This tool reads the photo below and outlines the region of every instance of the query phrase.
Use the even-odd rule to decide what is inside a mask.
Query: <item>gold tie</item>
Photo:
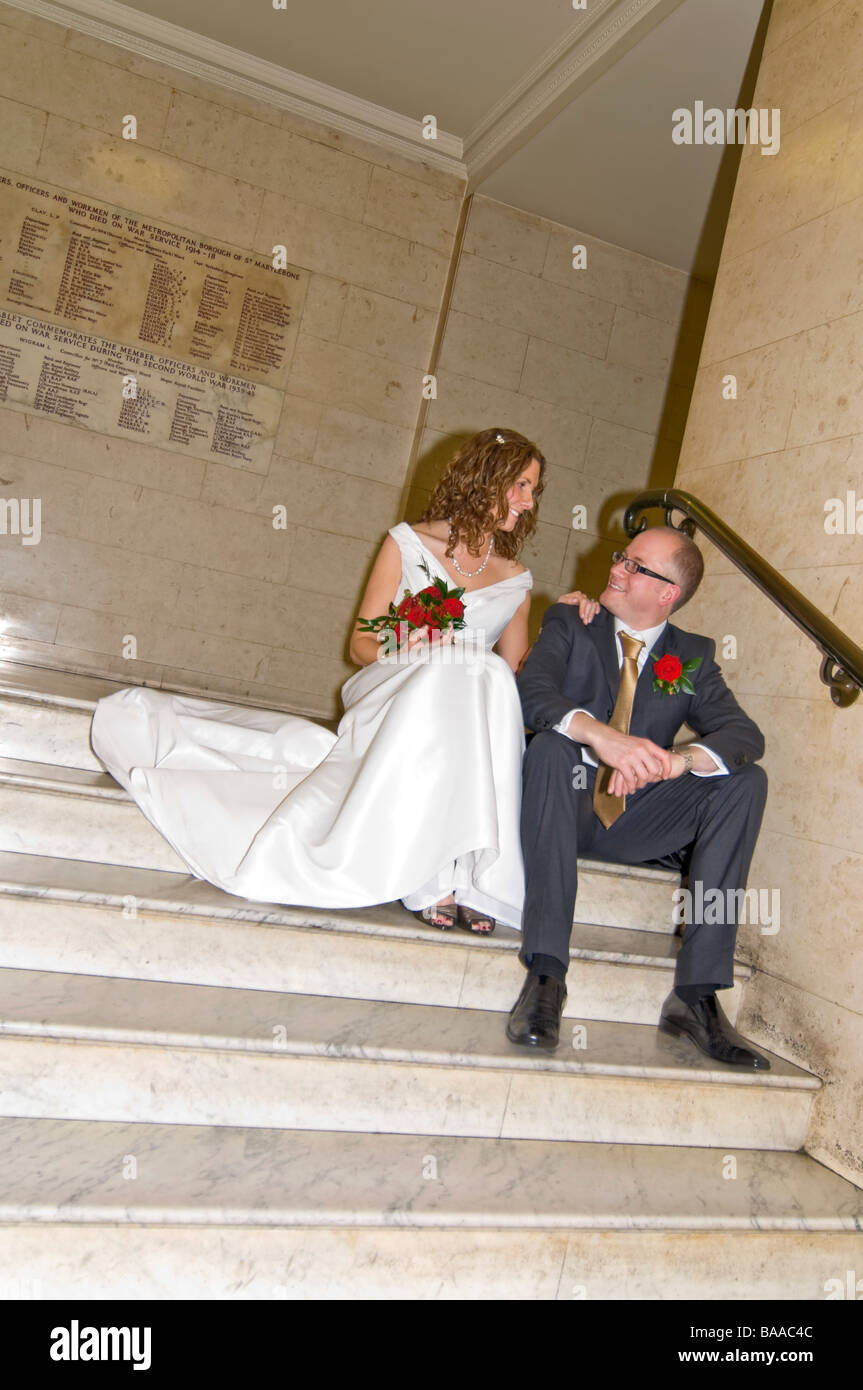
[[[619,689],[609,726],[624,734],[628,733],[638,675],[638,656],[644,645],[643,640],[638,640],[621,631],[619,635],[624,655],[621,670]],[[611,769],[606,764],[600,764],[597,772],[593,800],[594,810],[606,829],[610,828],[623,812],[626,804],[626,796],[611,796],[607,790]]]

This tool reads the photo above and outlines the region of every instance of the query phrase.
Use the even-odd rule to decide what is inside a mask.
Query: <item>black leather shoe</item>
[[[768,1059],[750,1047],[746,1039],[734,1029],[725,1015],[714,994],[705,995],[692,1007],[672,990],[662,1006],[659,1025],[659,1030],[672,1036],[687,1036],[706,1054],[715,1060],[730,1065],[752,1069],[771,1070]]]
[[[564,983],[549,975],[540,975],[528,972],[519,997],[510,1014],[506,1029],[507,1039],[516,1044],[554,1050],[558,1045],[561,1014],[568,993]]]

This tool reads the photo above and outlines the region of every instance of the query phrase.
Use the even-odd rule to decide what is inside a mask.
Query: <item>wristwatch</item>
[[[678,753],[683,757],[684,763],[684,771],[688,773],[692,771],[694,759],[692,751],[689,747],[680,748],[676,747],[672,750]]]

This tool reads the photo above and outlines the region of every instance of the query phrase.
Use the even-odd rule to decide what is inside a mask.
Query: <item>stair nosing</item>
[[[786,1230],[860,1232],[863,1228],[863,1190],[803,1151],[588,1140],[556,1140],[363,1131],[304,1130],[205,1124],[5,1117],[0,1120],[0,1141],[12,1136],[12,1194],[0,1208],[0,1223],[135,1225],[409,1228],[468,1226],[475,1229],[688,1230],[723,1232]],[[677,1167],[699,1185],[718,1159],[732,1155],[761,1170],[759,1190],[773,1178],[777,1185],[760,1210],[734,1210],[736,1197],[727,1189],[728,1209],[706,1213],[692,1197],[683,1212],[667,1182],[655,1196],[648,1180]],[[170,1156],[136,1201],[126,1200],[122,1180],[111,1174],[112,1203],[75,1175],[83,1153],[96,1159],[133,1146],[142,1135],[147,1149]],[[476,1174],[490,1155],[498,1157],[497,1176],[483,1208],[483,1183],[434,1191],[411,1180],[411,1162],[436,1146],[446,1170],[454,1163]],[[359,1149],[368,1168],[387,1168],[397,1154],[402,1187],[384,1200],[371,1177],[356,1188],[340,1186],[342,1171],[355,1168]],[[534,1205],[522,1182],[510,1204],[509,1171],[517,1172],[548,1163],[555,1197]],[[62,1197],[42,1166],[29,1164],[27,1153],[53,1149],[73,1164],[58,1180]],[[268,1178],[233,1163],[250,1138],[269,1157]],[[218,1176],[221,1202],[195,1185],[202,1152],[206,1163]],[[597,1170],[611,1174],[610,1195],[597,1194],[571,1175]],[[330,1176],[335,1163],[336,1187],[316,1206],[318,1167]],[[614,1206],[623,1188],[630,1194],[634,1178],[636,1194],[627,1211]],[[181,1156],[177,1187],[170,1155],[177,1150]],[[819,1214],[808,1214],[802,1203],[806,1200]],[[431,1201],[416,1200],[428,1190]],[[403,1167],[407,1140],[408,1171]]]
[[[270,1026],[281,1010],[282,1026],[310,1033],[305,1038],[287,1035],[276,1044],[271,1038],[205,1031],[180,1032],[145,1021],[137,1025],[98,1024],[80,1021],[50,1022],[51,1005],[34,1005],[43,1018],[0,1019],[0,1037],[36,1042],[57,1041],[90,1046],[132,1046],[298,1060],[329,1058],[352,1062],[383,1063],[417,1068],[434,1067],[537,1073],[550,1075],[619,1077],[628,1081],[652,1080],[715,1085],[756,1085],[763,1088],[818,1092],[823,1085],[819,1077],[771,1053],[772,1059],[793,1073],[722,1068],[720,1064],[704,1065],[701,1052],[692,1055],[693,1066],[675,1059],[664,1062],[591,1061],[508,1045],[510,1051],[483,1051],[481,1042],[469,1053],[458,1038],[440,1048],[417,1040],[416,1029],[437,1022],[429,1011],[434,1009],[443,1025],[446,1015],[464,1025],[473,1016],[500,1041],[504,1026],[499,1012],[461,1006],[358,999],[298,992],[249,990],[242,987],[138,980],[121,977],[0,967],[0,987],[15,975],[57,978],[81,997],[91,984],[97,997],[112,982],[138,996],[151,1008],[159,990],[177,1007],[194,992],[214,1002],[229,993],[254,996],[254,1004],[263,1009],[263,998],[272,995]],[[343,1030],[356,1028],[356,1019],[376,1011],[383,1021],[404,1014],[406,1036],[414,1038],[410,1045],[388,1041],[378,1045],[313,1036],[315,1030],[302,1018],[291,1020],[292,1000],[297,1013],[297,1000],[321,1000],[343,1011],[333,1024],[336,1039]],[[568,1018],[564,1021],[568,1029],[603,1030],[636,1042],[636,1030],[656,1032],[656,1024]],[[374,1020],[366,1037],[375,1034]]]
[[[494,935],[487,940],[468,933],[425,933],[406,922],[404,926],[386,922],[373,923],[350,916],[352,909],[343,909],[344,917],[334,917],[335,910],[273,904],[258,904],[244,898],[229,899],[224,905],[191,902],[181,903],[175,898],[134,894],[136,909],[143,916],[187,918],[200,923],[231,924],[290,931],[323,931],[351,936],[371,936],[420,944],[435,944],[447,949],[467,946],[472,950],[519,951],[520,934],[513,938]],[[79,905],[115,911],[123,908],[129,895],[105,890],[52,887],[45,889],[4,876],[0,872],[0,895],[75,906]],[[592,960],[664,970],[674,969],[675,955],[651,955],[646,952],[613,952],[610,941],[608,949],[573,946],[569,951],[571,960]],[[602,931],[622,931],[673,942],[675,935],[647,928],[623,927],[600,923],[574,922],[573,929],[584,927]],[[744,982],[751,978],[752,968],[746,962],[734,961],[734,981]],[[136,873],[165,873],[161,870],[135,869]],[[80,863],[99,861],[60,861]]]

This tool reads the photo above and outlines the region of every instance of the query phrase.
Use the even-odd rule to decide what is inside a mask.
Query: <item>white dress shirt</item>
[[[666,621],[645,631],[637,631],[615,616],[614,625],[619,670],[622,665],[624,653],[619,638],[621,631],[645,643],[636,659],[639,679],[645,664],[667,625]],[[712,750],[699,743],[693,743],[688,746],[703,748],[716,765],[716,770],[711,772],[692,772],[695,776],[710,777],[728,774],[727,766]],[[570,738],[567,727],[573,714],[584,713],[595,719],[588,710],[574,709],[569,711],[559,723],[554,726],[555,730]],[[587,747],[582,744],[582,757],[584,762],[597,767],[597,762]]]

